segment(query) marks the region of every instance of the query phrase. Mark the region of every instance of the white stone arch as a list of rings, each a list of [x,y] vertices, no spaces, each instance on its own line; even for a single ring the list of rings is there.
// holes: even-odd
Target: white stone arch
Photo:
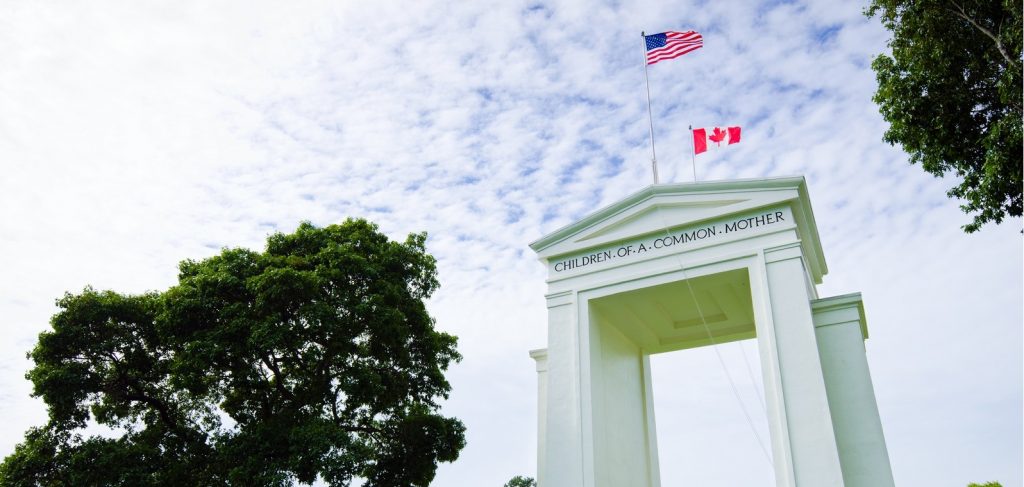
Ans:
[[[538,480],[542,487],[660,486],[648,355],[756,336],[759,344],[777,486],[882,486],[893,484],[863,348],[866,326],[859,294],[819,300],[815,286],[827,271],[803,178],[772,179],[652,186],[531,244],[548,268],[548,348],[530,353],[537,361],[539,380]]]

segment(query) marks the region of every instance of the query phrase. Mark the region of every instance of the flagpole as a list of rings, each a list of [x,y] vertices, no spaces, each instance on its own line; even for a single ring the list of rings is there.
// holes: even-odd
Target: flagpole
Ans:
[[[653,119],[650,94],[647,58],[647,53],[646,36],[643,30],[641,34],[644,41],[644,65],[645,79],[647,91],[647,97],[649,113],[650,134],[652,153],[652,167],[654,184],[658,184],[658,175],[653,128]]]
[[[695,142],[693,130],[691,125],[689,125],[689,130],[691,133],[690,142],[691,140],[691,165],[692,163],[694,181],[696,184],[697,180],[695,161]]]

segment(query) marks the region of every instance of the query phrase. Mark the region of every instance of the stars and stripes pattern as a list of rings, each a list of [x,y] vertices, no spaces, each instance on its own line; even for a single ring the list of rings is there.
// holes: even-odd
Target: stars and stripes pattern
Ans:
[[[701,35],[694,31],[681,32],[670,31],[662,33],[644,36],[647,50],[646,55],[647,65],[651,65],[664,60],[673,59],[682,55],[703,47],[703,40]]]

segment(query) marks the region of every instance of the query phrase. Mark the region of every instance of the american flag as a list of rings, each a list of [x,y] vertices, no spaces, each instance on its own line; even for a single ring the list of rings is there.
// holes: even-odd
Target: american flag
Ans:
[[[649,35],[644,35],[647,49],[646,56],[647,64],[651,65],[663,60],[673,59],[702,47],[703,43],[702,36],[698,33],[694,31],[680,32],[670,31],[657,34]]]

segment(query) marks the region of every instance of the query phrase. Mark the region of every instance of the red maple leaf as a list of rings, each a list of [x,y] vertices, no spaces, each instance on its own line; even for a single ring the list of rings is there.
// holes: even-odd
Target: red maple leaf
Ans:
[[[718,127],[715,127],[714,131],[708,137],[710,141],[714,142],[720,146],[721,142],[723,142],[727,136],[727,132],[722,130]]]

